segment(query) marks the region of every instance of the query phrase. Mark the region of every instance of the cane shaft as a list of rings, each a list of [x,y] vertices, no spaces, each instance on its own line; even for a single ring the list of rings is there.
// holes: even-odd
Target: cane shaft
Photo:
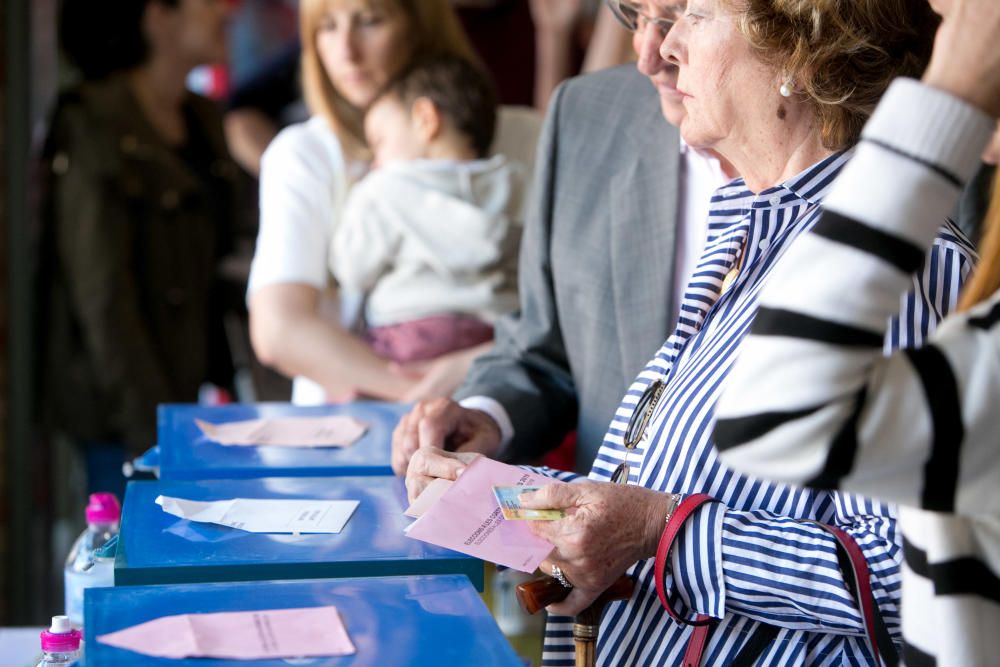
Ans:
[[[575,663],[576,667],[596,667],[596,640],[592,639],[585,639],[575,638]]]
[[[596,667],[596,645],[601,615],[606,605],[611,601],[631,598],[634,587],[634,580],[624,575],[617,580],[586,609],[576,616],[573,628],[576,667]],[[520,584],[516,589],[517,598],[524,610],[532,614],[549,605],[564,600],[572,589],[566,588],[551,576]]]
[[[576,622],[573,626],[573,632],[575,647],[575,663],[576,667],[596,667],[596,643],[598,634],[599,626],[586,624]]]

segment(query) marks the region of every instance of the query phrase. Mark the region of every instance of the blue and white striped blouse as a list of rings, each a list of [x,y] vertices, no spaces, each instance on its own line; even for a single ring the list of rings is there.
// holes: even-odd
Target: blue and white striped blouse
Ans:
[[[787,182],[754,195],[740,179],[720,189],[712,199],[705,250],[686,291],[677,328],[630,387],[614,417],[589,477],[606,481],[620,462],[629,461],[632,482],[664,492],[707,493],[722,501],[699,508],[686,523],[673,554],[671,585],[690,609],[719,619],[705,649],[703,665],[728,665],[761,621],[781,628],[777,636],[758,658],[757,664],[870,664],[860,616],[842,580],[833,538],[823,530],[797,520],[809,519],[840,526],[854,537],[868,559],[875,599],[893,636],[898,639],[901,548],[891,506],[848,494],[801,489],[757,480],[729,471],[720,464],[711,439],[715,407],[722,385],[756,311],[759,293],[771,270],[789,244],[818,220],[824,195],[849,156],[841,153],[825,159]],[[652,559],[637,562],[628,572],[638,580],[632,600],[610,604],[601,623],[597,660],[603,665],[679,665],[692,630],[671,620],[660,604],[655,589]],[[951,223],[943,227],[913,292],[902,299],[900,320],[891,323],[886,344],[919,345],[956,301],[961,282],[972,267],[976,252]],[[627,451],[621,439],[637,401],[648,385],[659,379],[667,384],[638,448]],[[543,664],[574,665],[571,618],[549,617]],[[735,282],[719,297],[724,277],[738,263],[741,269]]]

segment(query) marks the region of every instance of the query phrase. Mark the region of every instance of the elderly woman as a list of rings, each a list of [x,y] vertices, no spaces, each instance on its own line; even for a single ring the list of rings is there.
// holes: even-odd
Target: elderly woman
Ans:
[[[688,144],[715,150],[744,177],[719,190],[712,202],[706,247],[685,295],[678,327],[626,393],[586,482],[553,486],[523,497],[525,506],[565,508],[566,519],[531,524],[556,547],[543,567],[574,587],[566,600],[549,611],[576,614],[626,570],[637,580],[631,600],[610,606],[602,621],[598,653],[601,664],[746,664],[871,664],[862,618],[839,565],[836,539],[821,524],[839,526],[859,547],[870,570],[874,597],[893,636],[898,636],[899,545],[891,508],[859,497],[797,489],[737,475],[721,466],[711,440],[715,402],[757,307],[758,293],[785,250],[817,221],[828,185],[846,162],[866,118],[893,75],[920,72],[929,54],[934,20],[923,0],[883,0],[869,3],[692,0],[683,15],[671,13],[666,3],[615,3],[632,29],[664,32],[660,54],[680,68],[675,91],[688,111],[680,127]],[[975,253],[950,224],[941,233],[923,273],[901,303],[901,314],[890,323],[886,343],[891,346],[918,344],[952,303]],[[474,455],[443,453],[424,447],[412,458],[407,479],[414,493],[432,476],[455,477]],[[569,619],[551,618],[544,656],[548,664],[573,664]],[[682,618],[704,624],[697,631],[671,619],[666,603]],[[662,539],[665,525],[676,532],[676,539]],[[601,483],[615,478],[629,485]]]
[[[389,361],[378,356],[340,321],[341,307],[328,268],[327,252],[350,183],[364,173],[370,156],[362,130],[362,113],[385,84],[417,57],[440,54],[476,60],[448,0],[305,0],[300,4],[303,89],[312,118],[281,131],[262,157],[260,187],[260,228],[248,286],[251,341],[260,360],[294,379],[292,400],[297,403],[312,404],[363,394],[397,401],[419,389],[420,374],[400,371]],[[448,363],[464,360],[467,350],[441,359],[437,368],[447,370]]]

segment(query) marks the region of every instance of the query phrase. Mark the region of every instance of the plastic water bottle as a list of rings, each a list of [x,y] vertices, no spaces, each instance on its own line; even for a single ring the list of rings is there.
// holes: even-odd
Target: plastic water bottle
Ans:
[[[65,597],[65,613],[73,624],[80,628],[83,623],[83,604],[84,590],[91,587],[112,586],[114,582],[114,564],[112,559],[97,557],[95,552],[118,534],[121,508],[115,494],[107,493],[91,494],[86,511],[87,528],[74,543],[66,562],[64,573]]]
[[[66,616],[61,615],[52,617],[51,625],[49,629],[41,632],[40,637],[43,656],[37,667],[67,666],[79,658],[82,639],[80,631],[73,628],[70,619]]]
[[[528,615],[520,606],[517,600],[515,590],[517,585],[530,580],[532,576],[512,569],[497,567],[492,580],[493,608],[494,617],[500,629],[508,638],[535,635],[539,635],[542,631],[544,620],[544,614]]]

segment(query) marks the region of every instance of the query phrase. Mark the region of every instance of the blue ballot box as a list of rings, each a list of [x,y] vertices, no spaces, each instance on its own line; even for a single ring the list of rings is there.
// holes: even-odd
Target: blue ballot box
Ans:
[[[392,475],[390,464],[392,432],[400,418],[410,409],[408,404],[360,401],[344,405],[298,406],[285,403],[235,404],[209,407],[189,404],[167,404],[159,406],[157,414],[158,461],[160,478],[165,480],[184,479],[233,479],[263,477],[361,475]],[[266,446],[229,446],[216,443],[207,438],[195,422],[196,419],[215,424],[263,418],[303,416],[316,417],[329,415],[347,415],[368,423],[368,431],[355,443],[346,447],[303,448]]]
[[[287,667],[291,664],[311,667],[473,665],[480,667],[523,666],[479,597],[464,577],[449,575],[354,579],[193,584],[96,589],[87,590],[85,600],[86,664],[107,667],[143,665],[218,667],[251,664],[262,667]],[[150,657],[100,643],[95,638],[165,616],[188,613],[204,613],[327,606],[336,606],[357,653],[350,656],[243,662],[214,659],[175,660]]]
[[[404,536],[403,530],[413,520],[402,515],[407,503],[402,479],[395,477],[362,477],[310,478],[304,477],[190,481],[140,481],[128,483],[115,566],[115,586],[149,584],[434,574],[466,574],[477,589],[483,590],[483,561]],[[360,504],[340,534],[259,534],[213,524],[195,522],[166,513],[154,500],[160,495],[199,501],[225,500],[234,498],[358,500]]]

